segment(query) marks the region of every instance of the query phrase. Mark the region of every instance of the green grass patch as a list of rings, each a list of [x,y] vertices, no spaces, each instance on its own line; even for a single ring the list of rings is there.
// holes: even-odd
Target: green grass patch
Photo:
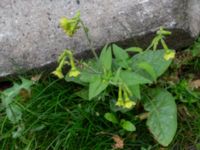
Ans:
[[[17,149],[21,150],[24,149],[28,150],[37,149],[49,149],[58,150],[62,149],[73,150],[87,150],[91,149],[100,150],[104,149],[106,150],[111,149],[114,142],[112,138],[114,135],[118,135],[124,139],[124,149],[139,149],[142,147],[148,148],[147,147],[151,146],[151,150],[161,148],[154,140],[146,128],[145,121],[140,122],[135,120],[135,124],[137,128],[137,132],[125,132],[118,127],[105,120],[103,116],[108,111],[105,106],[110,97],[106,96],[104,100],[99,99],[98,101],[87,101],[80,98],[74,94],[80,87],[74,84],[64,82],[50,78],[40,81],[40,82],[32,87],[31,97],[26,99],[19,99],[19,104],[23,111],[22,120],[17,124],[12,124],[7,117],[4,109],[1,109],[0,114],[0,149],[6,149],[13,150]],[[187,105],[182,105],[186,108],[179,109],[179,125],[177,134],[173,142],[168,149],[187,149],[197,147],[200,140],[200,102],[196,102],[195,104]],[[137,112],[132,111],[125,115],[125,117],[131,116],[131,115]],[[20,137],[15,137],[13,136],[18,133]],[[112,94],[116,94],[114,90]]]

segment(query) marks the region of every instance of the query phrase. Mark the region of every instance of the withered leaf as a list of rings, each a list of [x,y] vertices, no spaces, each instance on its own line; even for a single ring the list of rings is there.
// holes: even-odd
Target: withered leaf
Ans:
[[[190,82],[190,87],[193,89],[200,89],[200,79],[196,80]]]
[[[121,137],[117,135],[113,135],[112,138],[114,140],[115,144],[112,145],[113,149],[123,149],[124,147],[124,141]]]

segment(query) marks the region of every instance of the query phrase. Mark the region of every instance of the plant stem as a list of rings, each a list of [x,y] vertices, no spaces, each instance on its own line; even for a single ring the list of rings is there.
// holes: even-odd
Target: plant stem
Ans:
[[[98,60],[98,56],[97,53],[96,53],[91,41],[90,37],[89,36],[87,27],[86,27],[81,19],[80,20],[80,24],[82,25],[84,32],[86,36],[86,38],[89,44],[91,50],[93,54],[96,59],[97,60]]]

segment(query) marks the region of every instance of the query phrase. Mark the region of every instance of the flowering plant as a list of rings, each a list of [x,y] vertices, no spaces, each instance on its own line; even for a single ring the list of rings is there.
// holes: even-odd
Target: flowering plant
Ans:
[[[92,47],[96,60],[91,60],[86,63],[82,62],[80,66],[76,64],[72,53],[70,50],[65,50],[58,59],[59,65],[53,73],[55,75],[59,78],[65,78],[66,81],[72,81],[83,85],[84,87],[80,92],[85,94],[80,96],[87,100],[93,100],[97,99],[110,87],[118,91],[117,98],[114,98],[114,101],[110,102],[110,108],[113,113],[106,113],[104,117],[109,121],[115,124],[119,124],[124,130],[131,131],[135,131],[136,129],[135,125],[131,121],[127,121],[122,117],[120,123],[114,113],[120,111],[123,113],[134,109],[137,104],[143,104],[146,112],[147,125],[154,137],[161,145],[166,146],[170,144],[175,134],[177,126],[177,118],[176,105],[173,97],[169,92],[164,89],[149,89],[146,93],[140,90],[147,85],[151,85],[155,83],[158,78],[167,70],[175,56],[175,51],[168,48],[164,40],[165,36],[172,34],[161,27],[156,36],[148,48],[144,51],[138,47],[133,47],[126,49],[124,49],[114,44],[106,45],[101,52],[99,58]],[[76,33],[78,28],[82,26],[86,34],[89,44],[91,44],[91,40],[89,38],[87,29],[80,18],[80,13],[77,13],[73,19],[62,18],[60,24],[66,34],[72,36]],[[67,74],[63,76],[62,67],[67,64],[71,66],[71,68]],[[159,43],[164,49],[156,50]],[[130,57],[129,53],[134,53],[134,55]]]

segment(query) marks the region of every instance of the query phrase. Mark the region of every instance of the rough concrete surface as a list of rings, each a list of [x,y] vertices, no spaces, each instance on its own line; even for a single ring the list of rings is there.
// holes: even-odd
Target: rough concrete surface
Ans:
[[[151,33],[155,31],[161,26],[171,29],[174,33],[172,45],[176,48],[180,48],[188,45],[199,35],[200,29],[200,0],[79,0],[81,4],[77,4],[77,0],[0,0],[0,77],[1,77],[24,70],[43,67],[53,63],[61,52],[66,48],[73,49],[76,54],[84,53],[89,47],[85,37],[83,31],[79,31],[73,38],[66,37],[64,33],[58,26],[59,19],[64,16],[71,17],[80,9],[82,19],[90,30],[90,34],[92,38],[94,47],[98,48],[109,42],[122,42],[127,40],[130,44],[145,42],[152,37]]]

